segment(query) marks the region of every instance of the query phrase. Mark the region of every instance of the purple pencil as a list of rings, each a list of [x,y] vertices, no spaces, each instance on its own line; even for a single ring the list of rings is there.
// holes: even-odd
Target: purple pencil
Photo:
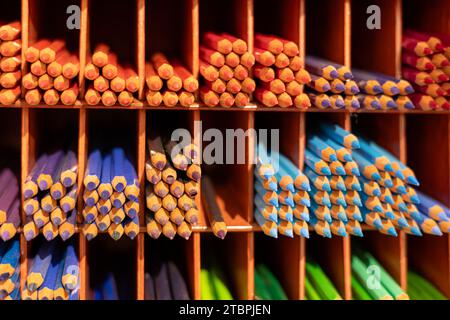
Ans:
[[[27,177],[26,180],[23,185],[23,190],[22,190],[24,198],[27,199],[31,198],[37,195],[38,191],[38,186],[37,181],[38,177],[41,173],[45,167],[48,156],[44,153],[37,161],[35,165]]]
[[[54,183],[53,178],[53,173],[58,169],[58,165],[60,161],[60,160],[64,155],[63,151],[60,150],[55,152],[49,156],[42,171],[39,175],[37,180],[38,184],[40,190],[44,191],[49,189],[52,185]]]
[[[0,224],[2,224],[6,221],[7,217],[7,212],[8,210],[11,206],[13,202],[17,199],[18,195],[18,185],[16,184],[12,184],[7,188],[5,192],[3,192],[0,196]]]

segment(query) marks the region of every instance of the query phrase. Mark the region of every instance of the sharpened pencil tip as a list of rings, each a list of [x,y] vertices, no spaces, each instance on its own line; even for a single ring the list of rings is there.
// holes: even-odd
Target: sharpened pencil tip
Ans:
[[[293,238],[294,236],[293,230],[291,229],[289,229],[285,231],[284,235],[288,237]]]
[[[323,205],[327,206],[328,207],[332,206],[331,205],[331,201],[327,198],[323,198],[322,201]]]
[[[307,222],[311,221],[310,220],[309,214],[306,213],[302,213],[301,215],[301,219]]]
[[[376,172],[372,174],[371,179],[371,180],[375,180],[377,181],[381,180],[381,175],[377,172]]]
[[[274,238],[277,238],[277,230],[278,229],[274,228],[270,230],[269,235],[270,236]]]
[[[336,173],[341,176],[345,175],[345,171],[344,167],[337,167],[336,169]]]
[[[375,189],[374,191],[373,189],[373,194],[375,197],[379,197],[381,194],[381,190],[379,189]]]
[[[353,161],[353,159],[351,155],[349,154],[345,154],[344,157],[344,161],[347,162]]]
[[[136,233],[132,231],[133,232],[129,232],[128,235],[128,237],[132,240],[136,237]],[[189,239],[189,236],[184,236],[183,238],[187,239],[185,240]]]
[[[330,214],[325,214],[324,216],[324,220],[329,223],[332,223],[332,218]]]
[[[401,92],[400,91],[397,87],[392,87],[391,90],[390,89],[392,95],[397,95]]]
[[[70,233],[66,231],[65,231],[61,233],[61,239],[64,241],[68,239],[70,235]]]
[[[409,227],[408,223],[407,223],[406,219],[402,218],[399,218],[398,221],[398,223],[401,228],[405,228]]]
[[[360,92],[359,88],[356,86],[352,86],[351,89],[351,93],[355,95],[359,94]]]
[[[273,206],[278,207],[278,200],[277,198],[273,198],[269,200],[269,203]]]
[[[269,189],[276,192],[278,189],[277,183],[272,181],[269,183]]]
[[[288,191],[293,192],[291,193],[295,193],[295,189],[294,184],[290,183],[286,186],[286,187]]]
[[[375,228],[378,229],[378,230],[383,228],[383,226],[381,222],[381,220],[377,219],[373,222]]]
[[[30,232],[25,232],[24,237],[25,235],[26,240],[28,241],[34,238],[35,234],[33,232],[29,231]]]
[[[219,230],[217,233],[217,237],[223,240],[224,240],[225,236],[226,236],[226,232],[222,230]]]
[[[276,224],[278,221],[278,215],[275,213],[273,213],[269,215],[268,220],[271,221],[275,222]]]
[[[344,207],[348,206],[347,205],[346,201],[344,200],[346,199],[341,198],[337,199],[338,206],[339,205],[340,205]]]
[[[309,191],[307,192],[311,191],[311,188],[309,183],[307,182],[303,182],[301,185],[302,190]]]
[[[415,186],[419,186],[420,184],[418,180],[413,176],[408,176],[406,179],[408,183]]]
[[[309,239],[309,232],[307,228],[302,228],[300,232],[301,236],[305,238]]]
[[[323,190],[327,192],[331,192],[332,189],[331,188],[330,184],[326,183],[322,185]]]
[[[403,212],[408,212],[408,211],[407,207],[405,203],[400,203],[399,206],[400,211]]]
[[[352,140],[351,147],[353,149],[359,149],[360,147],[359,141],[358,140],[354,140],[353,142]]]
[[[341,237],[346,237],[347,235],[347,234],[344,227],[339,227],[338,231],[338,235],[343,236]]]
[[[338,219],[344,222],[347,222],[348,220],[347,215],[344,213],[342,212],[338,214]]]
[[[443,234],[441,230],[440,231],[439,227],[435,226],[431,229],[431,233],[434,235],[438,236],[442,236]]]
[[[329,238],[333,237],[332,236],[331,233],[329,229],[324,229],[323,231],[324,237]]]
[[[404,186],[400,186],[397,188],[397,192],[400,194],[402,194],[402,195],[407,193],[406,187]]]
[[[357,214],[353,214],[355,215],[353,216],[354,220],[359,221],[357,222],[361,222],[363,221],[362,217],[359,213],[355,213]]]
[[[438,212],[438,218],[442,221],[449,221],[449,219],[445,213],[444,212],[440,212],[439,214]]]
[[[353,228],[353,232],[356,236],[360,237],[363,237],[364,236],[362,230],[359,228],[355,228],[354,230]]]
[[[381,105],[377,100],[376,102],[375,100],[371,102],[371,107],[374,109],[381,109]]]
[[[307,207],[310,207],[311,205],[310,199],[305,198],[301,200],[301,204]],[[294,203],[293,207],[295,205]]]
[[[94,238],[96,237],[92,234],[87,234],[86,237],[87,240],[90,241]]]
[[[332,70],[330,73],[330,77],[333,79],[337,79],[339,76],[339,72],[338,74],[337,70]]]
[[[419,228],[415,227],[411,227],[411,229],[410,230],[413,235],[418,236],[422,236],[422,234]]]
[[[380,94],[383,93],[383,88],[381,86],[377,85],[375,85],[374,87],[373,85],[373,90],[376,94]]]
[[[405,89],[405,91],[408,95],[414,93],[415,91],[413,87],[411,86],[407,86]]]
[[[319,171],[324,175],[331,175],[331,169],[330,171],[329,167],[324,167]]]
[[[362,191],[361,186],[360,184],[356,183],[352,185],[352,190],[359,191],[357,192]]]
[[[387,231],[388,234],[392,236],[397,237],[398,235],[395,229],[396,228],[390,227],[389,227]]]
[[[354,205],[359,206],[357,207],[362,207],[362,203],[361,203],[360,199],[353,199]]]
[[[383,211],[383,209],[381,205],[378,205],[374,206],[374,211],[377,212],[382,213]]]
[[[331,154],[329,158],[330,162],[334,162],[338,160],[336,154]]]
[[[7,231],[6,231],[2,233],[1,236],[2,240],[5,241],[9,240],[10,238],[10,233]]]

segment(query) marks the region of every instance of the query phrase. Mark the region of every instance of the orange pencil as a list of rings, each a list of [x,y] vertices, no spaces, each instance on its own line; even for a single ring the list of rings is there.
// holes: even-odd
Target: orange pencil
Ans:
[[[178,97],[176,93],[171,91],[166,90],[163,94],[162,96],[163,102],[165,106],[170,107],[175,106],[178,102]]]
[[[168,89],[174,92],[178,92],[183,86],[183,84],[182,79],[178,76],[174,74],[171,78],[166,81],[166,85]]]
[[[214,107],[218,105],[219,103],[219,97],[216,93],[209,89],[205,87],[203,87],[200,91],[200,97],[203,102],[209,107]]]
[[[174,72],[173,69],[165,55],[159,52],[152,55],[151,60],[153,64],[155,69],[160,77],[165,80],[167,80],[171,78],[172,77]]]
[[[33,89],[28,91],[27,91],[25,95],[25,100],[28,104],[33,105],[38,105],[41,101],[42,97],[40,91],[37,89]]]
[[[185,91],[181,91],[178,96],[179,103],[183,106],[185,107],[189,107],[193,105],[195,102],[195,96],[190,92]]]
[[[286,92],[290,95],[294,97],[295,97],[301,94],[303,89],[302,85],[300,85],[296,80],[289,82],[286,87]]]
[[[226,83],[220,79],[218,79],[212,82],[208,82],[206,83],[206,87],[207,87],[215,92],[220,94],[226,91]]]
[[[40,76],[46,73],[46,65],[39,60],[31,64],[30,69],[30,70],[34,75],[39,76]]]
[[[277,105],[278,104],[278,100],[276,95],[273,93],[269,91],[263,89],[257,88],[255,91],[255,98],[260,102],[266,106],[269,107],[273,107]]]
[[[6,41],[1,43],[0,46],[0,54],[7,57],[11,57],[15,56],[20,53],[21,48],[22,44],[21,45],[21,40],[16,40],[14,41]]]
[[[110,81],[110,87],[114,92],[119,93],[125,90],[126,86],[125,74],[123,69],[119,66],[117,69],[117,75],[111,80]]]
[[[226,33],[222,33],[222,37],[229,40],[232,44],[232,48],[233,52],[238,53],[236,54],[242,55],[246,54],[248,50],[247,43],[243,40]]]
[[[118,59],[117,55],[109,51],[108,56],[108,63],[104,66],[102,68],[102,76],[109,80],[111,80],[117,76],[118,68]]]
[[[234,78],[234,72],[232,68],[227,65],[223,65],[219,70],[219,78],[223,80],[224,81],[228,81]]]
[[[94,80],[93,84],[95,89],[100,92],[102,93],[109,89],[109,80],[108,80],[102,76],[100,76]],[[56,79],[55,80],[56,82]]]
[[[207,32],[203,35],[202,39],[202,43],[211,49],[215,50],[223,54],[228,54],[233,51],[233,47],[232,42],[228,39],[222,36],[212,32]]]
[[[28,47],[25,53],[25,58],[27,62],[32,63],[37,62],[35,61],[39,60],[40,50],[41,50],[49,45],[50,45],[50,41],[46,39],[43,39],[36,42],[32,45]]]
[[[245,78],[241,83],[241,91],[246,92],[244,93],[250,94],[254,92],[256,88],[256,84],[254,80],[251,78]]]
[[[92,56],[92,63],[96,66],[100,68],[104,67],[108,62],[108,55],[110,51],[110,47],[105,44],[101,44],[97,45]]]
[[[300,52],[298,45],[292,41],[287,40],[283,39],[279,39],[283,42],[283,54],[284,52],[287,56],[292,57],[298,56]]]
[[[269,82],[275,79],[275,70],[274,72],[273,68],[267,67],[265,67],[261,65],[256,65],[253,70],[253,72],[254,76],[264,82]]]
[[[12,89],[2,89],[0,92],[0,104],[7,106],[12,105],[19,97],[21,93],[21,88],[22,87],[18,86]]]
[[[147,63],[146,66],[146,81],[147,85],[151,91],[160,91],[163,85],[163,82],[159,75],[158,75],[156,71],[151,63]]]
[[[71,85],[71,87],[63,91],[60,97],[61,101],[64,105],[74,105],[77,99],[79,93],[78,84],[79,83],[75,82]]]
[[[48,90],[53,88],[53,78],[48,75],[49,74],[45,74],[41,76],[40,76],[38,80],[38,86],[43,90]]]
[[[225,64],[231,67],[232,68],[234,68],[238,66],[240,62],[240,58],[236,53],[232,52],[225,56]]]
[[[104,106],[111,106],[115,105],[117,101],[117,97],[115,93],[111,90],[107,90],[102,93],[101,100]]]
[[[160,92],[158,91],[148,91],[146,97],[146,99],[149,105],[155,107],[160,106],[162,102],[162,96]]]
[[[59,94],[55,89],[51,89],[44,92],[43,98],[44,102],[48,105],[56,105],[59,101]]]
[[[183,89],[187,91],[192,93],[197,91],[199,86],[198,80],[193,77],[192,73],[187,70],[179,61],[175,60],[171,62],[173,67],[175,75],[179,77],[182,81],[183,85]]]
[[[245,52],[240,58],[240,64],[247,68],[247,69],[251,69],[254,65],[256,61],[255,56],[252,54],[248,52]]]
[[[286,54],[282,53],[281,53],[275,56],[275,66],[278,68],[284,68],[289,66],[290,65],[290,61],[288,56]]]
[[[298,108],[303,109],[307,109],[311,106],[311,102],[307,94],[306,94],[303,93],[295,97],[294,101],[294,105]]]
[[[56,56],[57,52],[63,49],[66,43],[62,40],[54,40],[46,47],[41,50],[40,49],[39,58],[43,63],[48,64],[52,62],[56,59]]]
[[[307,70],[305,69],[300,69],[295,75],[295,80],[301,84],[306,84],[310,82],[311,80],[311,76]]]
[[[53,85],[55,89],[61,92],[69,88],[70,84],[70,80],[61,75],[57,77],[56,77],[53,82]]]
[[[235,100],[232,94],[228,93],[229,92],[225,92],[221,94],[219,98],[219,102],[220,106],[225,107],[232,107],[234,104]]]
[[[285,108],[289,107],[293,105],[293,103],[292,99],[290,95],[286,93],[283,93],[277,96],[279,106],[283,108]]]
[[[295,80],[295,76],[293,72],[290,68],[284,68],[282,69],[277,69],[276,72],[276,77],[283,81],[283,82],[288,83]]]
[[[129,92],[127,91],[123,91],[121,92],[120,92],[117,98],[118,103],[122,106],[129,106],[133,103],[134,99],[133,95]]]
[[[255,46],[264,50],[267,50],[276,55],[277,55],[283,52],[283,43],[278,39],[272,36],[265,35],[258,33],[255,36]]]
[[[264,83],[260,86],[261,88],[266,90],[271,91],[276,94],[280,94],[286,91],[286,87],[284,83],[284,82],[279,79],[275,79],[271,81]]]
[[[11,41],[16,39],[20,36],[21,30],[21,22],[19,21],[15,21],[4,25],[0,27],[0,39],[3,41]]]
[[[219,68],[222,67],[225,63],[225,57],[221,53],[212,50],[201,45],[199,55],[200,53],[200,58],[206,62],[214,66]]]
[[[229,81],[228,81],[226,86],[227,90],[227,92],[229,92],[233,94],[236,94],[241,91],[242,87],[240,82],[234,78]]]
[[[249,73],[247,69],[243,66],[239,64],[234,70],[234,77],[239,80],[242,81],[249,76]]]
[[[5,57],[1,58],[0,63],[0,69],[4,72],[12,72],[18,70],[21,64],[21,59],[20,55],[16,55],[18,56],[10,57]]]
[[[290,58],[290,62],[289,67],[295,72],[300,70],[303,66],[303,64],[301,58],[299,56],[295,56]]]
[[[209,64],[204,61],[200,60],[199,63],[200,64],[199,67],[200,74],[208,81],[214,81],[218,79],[219,77],[219,71],[213,66]]]
[[[98,91],[93,88],[92,85],[91,85],[86,92],[84,97],[86,102],[90,105],[96,105],[100,103],[101,97]]]
[[[264,66],[269,67],[275,64],[275,57],[271,52],[267,51],[257,48],[254,49],[255,55],[255,59],[256,61]]]
[[[79,62],[78,58],[75,54],[68,56],[67,60],[62,67],[62,75],[68,79],[72,79],[76,77],[79,73]]]
[[[235,105],[238,107],[244,107],[248,105],[250,101],[249,95],[245,93],[241,92],[239,92],[235,97]]]
[[[85,67],[84,74],[85,78],[89,80],[94,80],[98,77],[100,76],[100,72],[99,68],[92,63],[88,63]]]
[[[140,88],[140,81],[139,77],[136,72],[131,66],[125,65],[123,68],[125,76],[126,82],[126,89],[131,93],[137,92]]]
[[[4,88],[12,88],[16,86],[19,82],[21,77],[21,70],[13,72],[8,72],[1,74],[0,79],[0,85]]]

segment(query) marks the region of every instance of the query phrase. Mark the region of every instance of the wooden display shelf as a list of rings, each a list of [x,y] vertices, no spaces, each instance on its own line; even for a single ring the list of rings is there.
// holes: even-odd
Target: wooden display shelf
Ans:
[[[450,3],[444,0],[435,0],[433,5],[420,9],[422,19],[418,19],[417,0],[284,0],[275,2],[267,0],[244,0],[222,1],[190,0],[177,7],[174,0],[135,0],[122,11],[123,3],[112,5],[110,1],[78,0],[81,10],[81,28],[77,33],[81,73],[94,45],[100,41],[108,42],[136,67],[143,84],[146,58],[156,50],[165,50],[181,59],[194,74],[198,74],[200,36],[207,30],[228,32],[247,40],[252,52],[254,33],[259,32],[273,33],[294,41],[300,45],[302,58],[306,53],[322,56],[346,65],[399,75],[402,28],[413,27],[450,34]],[[127,135],[135,146],[134,153],[140,184],[144,188],[144,171],[147,154],[146,141],[153,128],[153,117],[160,117],[161,113],[174,112],[183,118],[184,126],[190,129],[196,142],[200,142],[201,132],[195,131],[194,122],[202,119],[204,127],[235,128],[257,128],[284,127],[281,149],[299,168],[303,168],[303,154],[308,129],[317,122],[331,121],[356,132],[363,132],[412,166],[422,183],[421,189],[450,206],[450,111],[396,110],[307,110],[259,107],[256,103],[244,108],[209,108],[199,104],[191,108],[177,107],[150,107],[145,104],[143,88],[139,94],[140,103],[130,107],[87,106],[81,101],[75,106],[29,106],[24,103],[0,108],[0,112],[18,112],[21,124],[20,161],[22,183],[35,162],[39,143],[37,115],[62,109],[74,115],[66,120],[78,129],[73,134],[77,147],[79,167],[79,192],[83,191],[82,180],[93,135],[91,127],[98,111],[109,116],[116,113],[132,113],[123,122],[132,129]],[[271,266],[291,299],[303,299],[306,252],[318,248],[323,252],[320,262],[345,299],[351,299],[351,243],[354,237],[321,239],[315,235],[308,240],[296,237],[292,239],[265,239],[253,221],[253,166],[248,162],[244,165],[211,167],[213,182],[218,186],[220,207],[229,226],[229,233],[224,241],[214,240],[212,245],[229,253],[231,265],[227,268],[233,293],[238,299],[254,298],[254,261],[272,261]],[[450,298],[450,236],[413,238],[401,233],[398,238],[388,238],[364,226],[366,244],[397,281],[405,288],[408,263],[427,277]],[[194,299],[200,299],[200,270],[206,245],[213,237],[206,217],[200,206],[200,222],[184,248],[187,279]],[[147,263],[152,257],[151,245],[144,226],[144,199],[141,195],[141,228],[124,259],[128,259],[134,291],[132,298],[144,299],[144,276]],[[21,5],[22,43],[25,50],[40,34],[56,37],[60,31],[49,28],[50,22],[42,22],[40,4],[51,0],[15,0]],[[90,243],[77,231],[81,282],[80,299],[90,299],[90,277],[97,246]],[[371,4],[380,5],[382,12],[382,30],[366,29],[366,7]],[[21,286],[26,282],[29,243],[21,236]],[[121,14],[121,20],[104,22],[109,29],[102,28],[98,4],[105,4],[107,16]],[[238,181],[232,190],[230,182],[219,186],[224,173]],[[252,159],[255,141],[251,138],[246,145],[247,159]],[[112,38],[123,40],[110,30],[120,30],[130,45],[119,44]],[[166,28],[171,38],[176,37],[176,42],[166,41],[161,28]],[[109,247],[117,244],[104,239],[108,235],[100,235],[96,242],[106,241]],[[172,12],[178,21],[172,25],[165,17]],[[274,249],[264,255],[260,254],[262,244]],[[60,5],[46,7],[49,15],[65,2]],[[82,93],[86,85],[80,76],[80,86]],[[155,11],[164,13],[159,18]],[[84,204],[79,200],[78,209]],[[412,250],[407,251],[407,243]]]

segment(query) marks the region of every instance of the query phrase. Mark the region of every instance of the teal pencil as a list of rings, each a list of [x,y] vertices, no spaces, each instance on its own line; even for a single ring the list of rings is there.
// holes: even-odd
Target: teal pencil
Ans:
[[[331,171],[326,162],[325,162],[316,156],[311,152],[307,149],[305,151],[305,164],[315,172],[316,174],[321,175],[331,175]]]

